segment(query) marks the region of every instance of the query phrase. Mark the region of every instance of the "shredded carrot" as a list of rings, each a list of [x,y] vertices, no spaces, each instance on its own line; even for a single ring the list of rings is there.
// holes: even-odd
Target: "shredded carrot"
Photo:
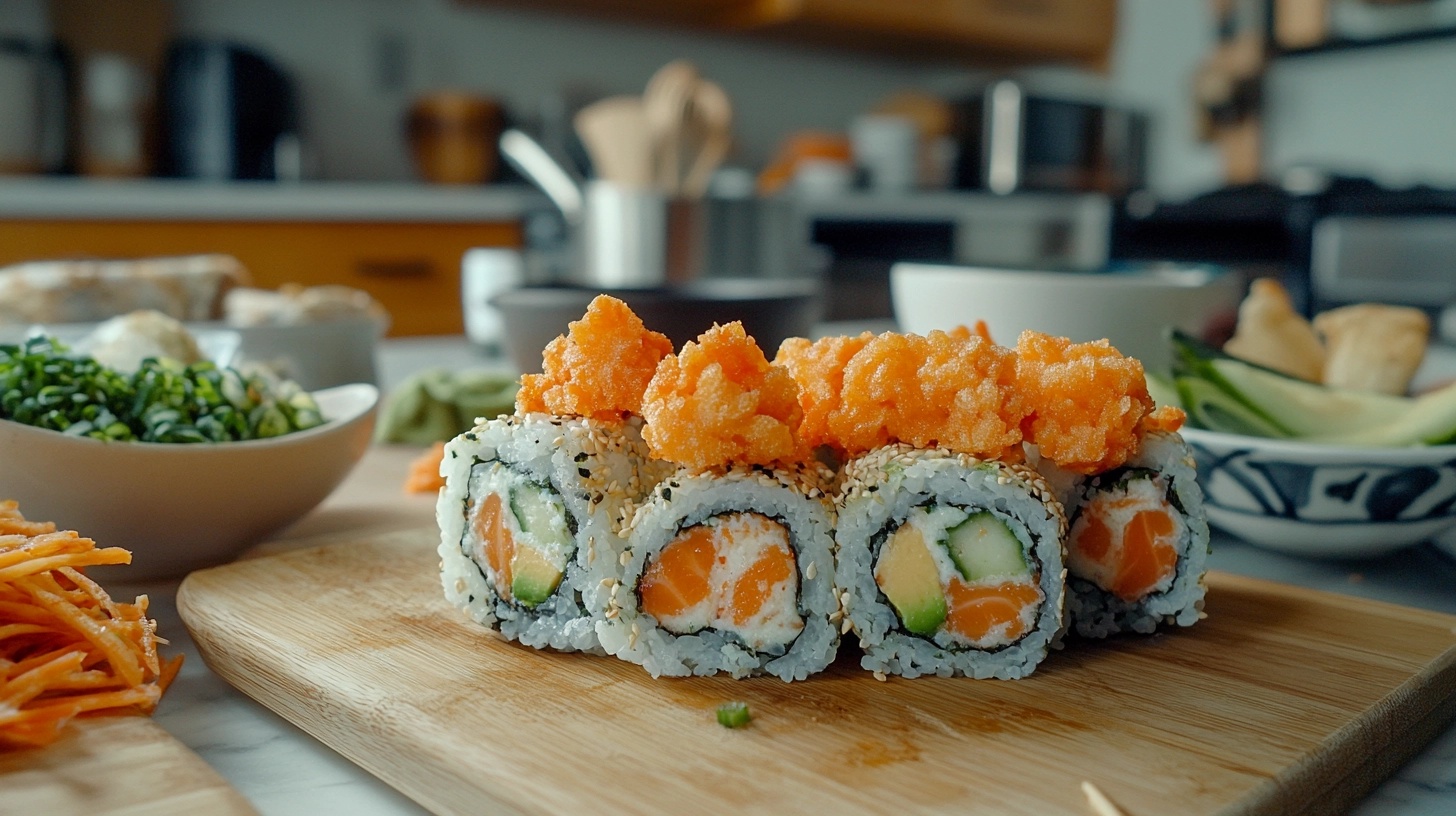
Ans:
[[[0,502],[0,747],[41,746],[60,737],[66,724],[76,716],[93,712],[151,711],[180,668],[181,655],[163,663],[158,657],[155,621],[146,618],[147,598],[143,595],[131,604],[117,602],[78,569],[91,564],[130,564],[131,553],[119,548],[97,548],[95,542],[70,531],[57,532],[54,524],[25,521],[13,500]]]
[[[435,442],[432,447],[411,462],[404,484],[404,491],[411,494],[436,493],[445,486],[445,479],[440,474],[440,467],[444,457],[444,442]]]

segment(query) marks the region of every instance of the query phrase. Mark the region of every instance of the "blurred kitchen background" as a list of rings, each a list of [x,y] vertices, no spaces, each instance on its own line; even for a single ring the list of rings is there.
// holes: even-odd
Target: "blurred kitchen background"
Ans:
[[[1206,263],[1281,278],[1304,310],[1373,297],[1439,311],[1456,298],[1456,149],[1456,0],[549,0],[128,0],[4,0],[0,15],[0,265],[40,260],[222,254],[239,259],[256,287],[342,285],[366,291],[388,312],[391,335],[469,335],[482,346],[499,343],[503,327],[486,300],[511,286],[560,282],[613,283],[582,264],[584,216],[541,192],[497,147],[503,131],[517,130],[567,172],[569,197],[606,168],[601,144],[582,144],[578,113],[607,97],[640,97],[665,65],[684,59],[725,95],[731,115],[699,127],[694,150],[725,150],[687,197],[697,201],[691,262],[665,261],[661,277],[802,277],[823,285],[822,317],[834,322],[890,320],[889,266],[910,261],[1102,273],[1136,262]]]

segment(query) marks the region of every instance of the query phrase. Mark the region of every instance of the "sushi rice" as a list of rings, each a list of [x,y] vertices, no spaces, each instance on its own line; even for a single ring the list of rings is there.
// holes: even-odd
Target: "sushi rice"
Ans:
[[[837,537],[839,556],[837,578],[848,618],[864,652],[861,663],[866,670],[910,678],[927,675],[1014,679],[1032,673],[1063,630],[1063,537],[1066,527],[1063,509],[1043,480],[1029,468],[932,449],[895,445],[869,452],[846,466],[839,502]],[[1014,624],[991,632],[989,639],[995,643],[997,631],[1010,634],[988,648],[967,644],[938,622],[916,634],[887,596],[876,576],[892,538],[905,528],[936,529],[935,519],[948,514],[954,522],[986,512],[1012,534],[1030,574],[1028,592],[1035,586],[1035,610],[1022,610],[1030,620],[1024,629]],[[940,603],[947,579],[948,558],[936,554],[929,592]],[[933,544],[924,549],[937,552],[943,548]]]
[[[726,674],[737,678],[766,673],[787,681],[804,679],[830,665],[839,644],[838,601],[835,590],[832,504],[826,492],[830,475],[825,469],[775,470],[764,467],[737,466],[705,473],[681,471],[661,482],[634,514],[628,531],[629,543],[620,582],[613,586],[607,611],[596,625],[601,644],[609,653],[643,666],[653,677]],[[660,621],[644,609],[644,598],[667,546],[690,546],[696,533],[720,546],[707,556],[718,560],[701,587],[734,585],[720,576],[744,574],[744,562],[754,557],[766,543],[788,547],[793,560],[763,603],[769,617],[742,625],[710,609],[696,620]],[[783,543],[763,542],[765,529],[777,532]],[[703,604],[725,603],[710,597]]]
[[[616,423],[535,413],[485,421],[446,445],[440,471],[446,482],[437,501],[443,588],[447,599],[476,621],[530,647],[602,653],[594,624],[607,605],[607,584],[618,577],[625,544],[618,532],[632,502],[650,490],[660,471],[648,457],[637,420]],[[492,565],[488,526],[495,523],[512,543],[505,557],[512,566]],[[539,574],[545,577],[532,584],[523,580]]]

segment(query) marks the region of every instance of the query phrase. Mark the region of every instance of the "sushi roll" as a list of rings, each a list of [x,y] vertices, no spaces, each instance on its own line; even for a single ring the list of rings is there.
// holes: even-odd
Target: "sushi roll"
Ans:
[[[617,657],[640,664],[654,676],[727,674],[738,678],[765,673],[790,681],[803,679],[827,667],[838,647],[830,470],[803,461],[803,448],[795,433],[801,417],[795,383],[784,368],[770,365],[739,323],[714,327],[660,364],[644,396],[645,436],[653,455],[680,467],[632,512],[621,580],[612,587],[608,610],[596,628],[602,645]]]
[[[528,646],[569,651],[600,651],[593,616],[606,608],[603,581],[615,577],[624,546],[618,532],[628,502],[640,496],[641,464],[647,456],[637,423],[608,423],[588,418],[561,418],[537,413],[496,418],[447,443],[441,469],[447,484],[438,497],[437,516],[442,535],[439,551],[446,597],[472,619]]]
[[[1160,624],[1189,626],[1201,619],[1205,588],[1204,584],[1210,536],[1191,452],[1183,438],[1175,432],[1157,431],[1147,434],[1140,451],[1122,467],[1072,480],[1066,495],[1070,524],[1067,544],[1069,573],[1068,608],[1073,629],[1084,637],[1103,637],[1122,631],[1152,633]]]
[[[839,608],[833,586],[834,560],[831,517],[824,487],[826,474],[812,470],[738,468],[714,472],[681,472],[660,483],[632,519],[626,565],[598,630],[603,646],[619,657],[643,665],[654,677],[725,673],[738,678],[767,672],[786,681],[804,679],[831,663],[839,641],[837,625],[830,619]]]
[[[1066,506],[1069,520],[1067,555],[1069,575],[1068,608],[1071,625],[1081,636],[1102,637],[1121,631],[1152,632],[1161,622],[1189,626],[1201,617],[1209,533],[1190,450],[1176,431],[1185,417],[1178,408],[1155,407],[1147,391],[1143,368],[1137,360],[1122,356],[1105,341],[1077,344],[1068,340],[1027,332],[1018,341],[1018,380],[1030,406],[1027,439],[1036,464]]]
[[[1037,667],[1063,628],[1063,540],[1066,524],[1063,511],[1043,479],[1028,467],[939,450],[892,444],[859,457],[847,464],[840,496],[837,535],[839,558],[837,577],[846,614],[864,652],[860,665],[878,674],[959,676],[1011,679],[1027,676]]]
[[[623,302],[602,295],[593,301],[582,318],[544,349],[542,374],[523,376],[515,413],[484,422],[446,444],[439,471],[445,482],[437,502],[442,580],[446,598],[477,622],[524,644],[539,648],[601,652],[594,625],[606,608],[608,587],[618,578],[625,545],[620,533],[631,506],[650,492],[665,470],[650,458],[641,433],[640,411],[643,392],[659,361],[672,350],[664,335],[649,331]]]

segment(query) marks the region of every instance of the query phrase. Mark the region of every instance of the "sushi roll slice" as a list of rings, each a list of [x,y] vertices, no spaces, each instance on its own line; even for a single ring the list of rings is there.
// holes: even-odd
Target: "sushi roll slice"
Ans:
[[[602,295],[591,302],[584,316],[543,350],[543,373],[523,375],[515,414],[481,422],[446,445],[439,472],[445,481],[437,503],[443,588],[447,598],[479,623],[499,630],[506,637],[534,647],[601,652],[593,623],[606,609],[606,587],[619,576],[624,543],[619,534],[631,505],[644,497],[667,469],[650,460],[642,435],[640,413],[643,392],[660,362],[673,348],[665,336],[651,331],[619,300]]]
[[[1157,431],[1147,434],[1140,451],[1122,467],[1078,479],[1061,473],[1052,480],[1071,484],[1064,490],[1070,523],[1067,543],[1069,578],[1068,609],[1073,629],[1085,637],[1104,637],[1124,630],[1150,634],[1161,624],[1188,626],[1200,620],[1205,592],[1204,580],[1209,546],[1209,533],[1191,451],[1181,436],[1174,432]]]
[[[1180,408],[1154,406],[1140,362],[1121,355],[1105,341],[1083,344],[1026,331],[1018,341],[1018,382],[1030,405],[1027,439],[1031,457],[1066,507],[1070,524],[1067,544],[1069,577],[1068,608],[1073,629],[1084,636],[1101,637],[1120,631],[1152,632],[1161,621],[1188,626],[1200,618],[1209,534],[1190,450],[1177,432],[1185,417]]]
[[[830,506],[824,489],[829,474],[819,471],[737,467],[723,471],[699,473],[683,471],[662,482],[632,517],[626,564],[621,581],[613,586],[608,608],[598,631],[603,646],[618,657],[643,665],[654,677],[725,673],[737,677],[767,673],[788,681],[803,679],[825,668],[834,658],[840,636],[833,618],[839,606],[833,585],[834,559]]]
[[[839,496],[837,582],[842,589],[844,610],[864,652],[860,665],[878,674],[959,676],[1013,679],[1031,674],[1063,629],[1063,541],[1066,525],[1063,510],[1042,478],[1028,467],[939,450],[892,444],[847,463]]]
[[[726,673],[738,678],[766,672],[790,682],[822,670],[832,661],[839,641],[832,532],[831,470],[805,461],[803,444],[795,434],[802,417],[796,384],[785,367],[770,365],[753,339],[736,322],[713,328],[662,361],[643,395],[644,436],[653,455],[678,467],[631,516],[623,574],[597,632],[605,649],[619,657],[643,665],[653,676]]]
[[[642,466],[647,457],[638,422],[611,423],[585,418],[558,418],[542,413],[489,420],[447,444],[441,469],[446,481],[437,503],[443,582],[446,598],[480,624],[499,630],[505,637],[538,648],[600,652],[593,619],[607,608],[604,581],[616,577],[625,547],[618,532],[628,504],[652,485]]]

